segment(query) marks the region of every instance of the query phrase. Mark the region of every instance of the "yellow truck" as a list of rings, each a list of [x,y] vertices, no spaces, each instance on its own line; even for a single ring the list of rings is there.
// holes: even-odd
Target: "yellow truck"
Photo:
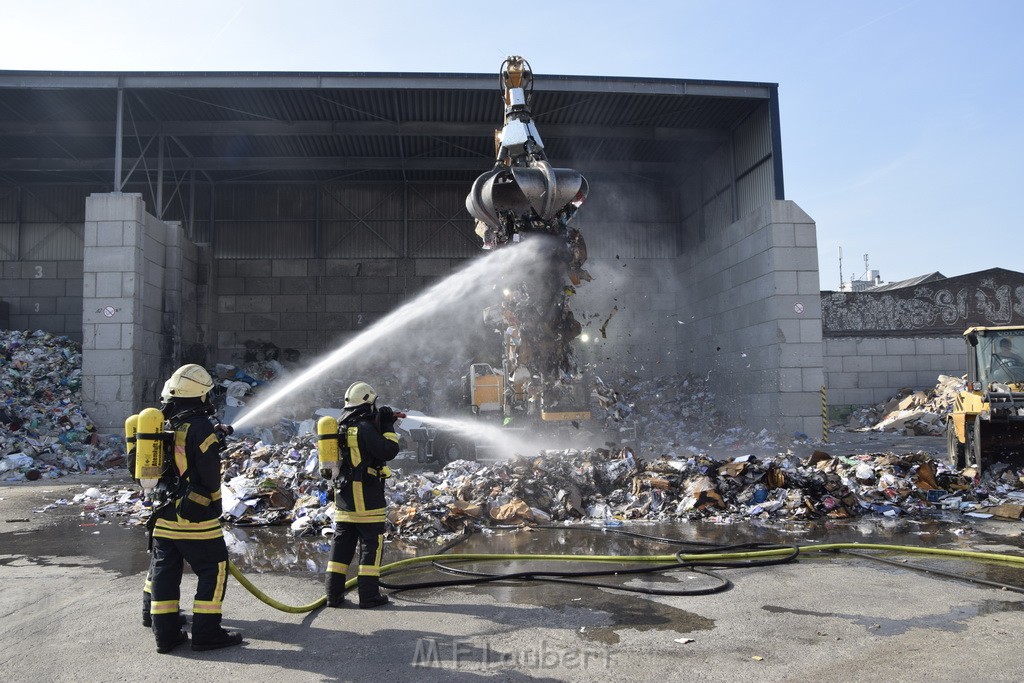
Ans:
[[[965,385],[956,395],[953,408],[946,425],[948,459],[951,466],[960,469],[970,465],[980,474],[983,464],[993,462],[994,458],[1024,455],[1024,326],[1004,326],[1000,327],[970,327],[963,333],[967,347],[967,380]]]

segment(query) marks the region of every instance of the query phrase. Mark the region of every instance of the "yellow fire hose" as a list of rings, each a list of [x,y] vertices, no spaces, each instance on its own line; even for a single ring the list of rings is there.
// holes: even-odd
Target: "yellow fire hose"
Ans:
[[[728,561],[770,558],[792,554],[792,547],[744,552],[656,555],[634,556],[598,555],[493,554],[487,553],[428,555],[398,560],[381,567],[381,575],[407,567],[437,561],[544,561],[621,563],[640,562],[658,564],[684,564],[688,562],[705,563],[710,560]],[[819,552],[831,552],[845,550],[876,550],[975,560],[1003,562],[1024,565],[1024,556],[985,552],[950,550],[899,545],[848,543],[797,546],[800,553]],[[233,563],[229,563],[230,571],[237,581],[258,599],[279,611],[298,614],[312,611],[326,605],[326,596],[306,605],[290,606],[271,598],[255,586]],[[346,590],[357,583],[354,577],[345,583]]]

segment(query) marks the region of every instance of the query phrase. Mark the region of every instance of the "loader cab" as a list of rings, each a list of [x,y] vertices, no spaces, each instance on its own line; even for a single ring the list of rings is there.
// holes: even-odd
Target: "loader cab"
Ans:
[[[1024,454],[1024,365],[1018,351],[1024,351],[1024,326],[1005,326],[1001,327],[970,327],[963,334],[968,346],[967,361],[967,382],[954,398],[952,409],[947,419],[947,453],[950,466],[959,469],[967,465],[973,467],[976,475],[997,458],[1021,458]]]
[[[968,379],[970,383],[977,382],[985,389],[992,383],[1015,384],[1024,384],[1024,327],[996,327],[994,328],[971,328],[965,334],[966,339],[974,351],[968,355]]]

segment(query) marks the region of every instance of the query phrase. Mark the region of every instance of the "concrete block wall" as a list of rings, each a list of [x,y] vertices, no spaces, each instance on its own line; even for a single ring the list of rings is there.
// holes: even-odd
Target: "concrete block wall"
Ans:
[[[198,245],[184,239],[182,252],[181,291],[182,303],[180,325],[181,332],[179,345],[181,362],[195,362],[206,365],[211,356],[208,346],[212,339],[210,329],[212,317],[212,303],[210,294],[212,251],[208,245]]]
[[[901,388],[928,389],[935,386],[939,375],[960,376],[966,373],[966,347],[962,334],[954,337],[850,337],[830,338],[824,339],[824,362],[828,404],[830,408],[871,405],[883,402],[894,396]]]
[[[143,377],[140,398],[143,402],[158,402],[162,384],[177,366],[176,360],[180,355],[182,295],[183,236],[179,223],[165,223],[145,212],[143,219],[142,319],[141,324],[142,346],[137,350],[141,357],[141,372]]]
[[[179,362],[180,342],[190,340],[182,331],[182,301],[196,301],[195,284],[184,277],[186,254],[195,255],[177,223],[165,223],[146,213],[141,194],[92,194],[86,201],[82,285],[83,384],[82,398],[85,409],[99,429],[111,432],[120,430],[126,417],[159,400],[160,387]],[[198,315],[194,310],[188,317],[195,320]]]
[[[82,260],[60,261],[7,261],[0,263],[0,301],[7,305],[7,328],[23,330],[42,330],[67,337],[82,342],[82,315],[81,300],[83,288],[82,277]]]
[[[463,259],[435,258],[408,259],[220,259],[213,262],[209,296],[215,307],[209,326],[217,362],[239,362],[244,356],[247,343],[271,343],[281,349],[296,349],[306,358],[319,355],[352,337],[463,264]]]
[[[793,202],[774,200],[688,249],[677,265],[683,281],[683,322],[676,327],[678,355],[676,370],[710,377],[720,408],[735,417],[744,417],[748,425],[788,433],[801,432],[817,436],[821,430],[821,387],[825,382],[822,353],[821,306],[814,221]]]

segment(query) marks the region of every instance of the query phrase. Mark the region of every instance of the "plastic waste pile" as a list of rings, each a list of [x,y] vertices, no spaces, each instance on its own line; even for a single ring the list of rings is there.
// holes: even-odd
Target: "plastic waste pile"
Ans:
[[[1024,512],[1024,469],[996,463],[988,466],[981,478],[972,467],[958,472],[922,453],[833,456],[818,450],[802,461],[788,454],[760,458],[749,454],[720,462],[704,455],[640,459],[628,446],[623,448],[552,451],[495,462],[455,461],[438,472],[395,470],[395,476],[387,481],[389,536],[409,541],[438,538],[473,527],[558,523],[601,523],[616,526],[631,520],[671,521],[702,520],[719,523],[826,520],[941,515],[1020,520]],[[277,446],[246,440],[233,444],[226,455],[222,491],[225,518],[234,528],[237,537],[245,527],[287,526],[296,537],[331,537],[334,512],[333,491],[319,476],[314,437],[305,437]],[[82,500],[107,514],[128,516],[127,524],[142,524],[146,516],[137,490],[122,487],[96,490]]]
[[[957,474],[923,454],[834,457],[818,450],[803,463],[785,457],[761,459],[745,455],[723,463],[700,456],[682,460],[664,457],[651,461],[639,460],[628,448],[615,452],[604,450],[547,452],[532,458],[523,457],[488,465],[463,461],[452,463],[439,473],[406,474],[388,483],[392,506],[388,515],[397,535],[404,538],[431,537],[482,525],[604,521],[612,525],[628,520],[707,520],[724,523],[754,519],[810,520],[850,518],[865,515],[897,516],[946,510],[977,517],[1020,519],[1024,508],[1024,471],[1006,466],[994,467],[979,484],[972,469]]]
[[[81,363],[81,347],[69,338],[42,332],[0,331],[0,480],[9,481],[57,477],[70,472],[87,472],[124,463],[123,440],[98,434],[80,405]]]
[[[333,503],[329,483],[320,478],[315,436],[305,435],[282,445],[267,445],[260,441],[243,440],[229,446],[223,459],[222,503],[226,519],[238,525],[280,525],[300,522],[294,529],[301,534],[309,525],[318,530],[333,520]]]

